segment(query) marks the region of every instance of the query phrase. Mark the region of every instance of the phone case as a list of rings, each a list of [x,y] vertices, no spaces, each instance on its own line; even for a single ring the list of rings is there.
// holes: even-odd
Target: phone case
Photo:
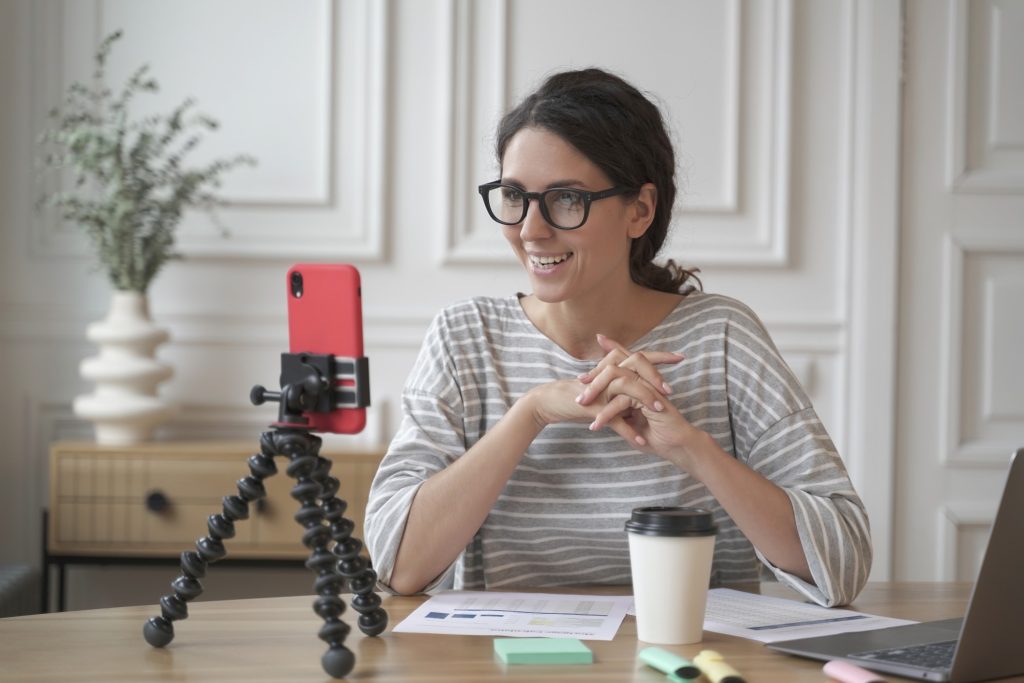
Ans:
[[[289,348],[290,353],[326,354],[335,356],[337,373],[334,380],[337,396],[343,396],[347,405],[325,413],[309,412],[305,413],[313,431],[352,434],[361,431],[366,423],[365,408],[356,406],[369,405],[369,386],[366,362],[364,356],[360,274],[354,266],[346,264],[296,264],[289,269],[286,282],[288,302]]]

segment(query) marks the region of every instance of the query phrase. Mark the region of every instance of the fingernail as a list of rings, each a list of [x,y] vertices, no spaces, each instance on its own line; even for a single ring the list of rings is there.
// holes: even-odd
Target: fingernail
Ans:
[[[642,445],[646,445],[646,441],[645,440],[642,436],[638,435],[635,438],[635,442],[639,445],[644,446]]]
[[[670,394],[672,391],[671,387],[665,382],[663,382],[661,386],[663,393],[668,394]]]
[[[664,408],[663,404],[659,401],[655,401],[653,405],[654,405],[654,409],[659,412],[663,411],[665,409]]]
[[[598,430],[596,420],[589,425],[588,429],[591,431],[595,431]]]
[[[577,403],[581,403],[583,400],[584,396],[582,393],[575,398],[575,400]]]

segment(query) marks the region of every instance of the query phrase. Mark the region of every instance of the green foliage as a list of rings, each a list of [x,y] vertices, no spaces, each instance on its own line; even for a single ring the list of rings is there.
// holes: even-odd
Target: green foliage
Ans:
[[[74,176],[74,191],[54,192],[43,197],[42,201],[58,209],[62,218],[81,227],[89,237],[101,265],[116,290],[145,292],[154,277],[169,260],[180,257],[175,251],[175,230],[186,207],[210,211],[223,202],[214,195],[222,174],[235,166],[256,164],[252,157],[241,155],[196,167],[184,166],[185,157],[199,145],[203,131],[214,131],[219,126],[215,120],[193,111],[195,102],[190,97],[168,114],[132,119],[128,107],[137,95],[159,90],[146,64],[135,71],[118,94],[104,84],[106,64],[113,43],[121,37],[121,31],[114,32],[102,42],[94,56],[95,68],[91,86],[76,82],[69,87],[62,107],[50,111],[55,126],[44,133],[40,141],[45,151],[43,162],[49,170],[70,169]]]

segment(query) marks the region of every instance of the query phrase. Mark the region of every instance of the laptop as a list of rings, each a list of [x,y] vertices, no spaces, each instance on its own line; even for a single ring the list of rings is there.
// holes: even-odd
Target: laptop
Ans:
[[[768,643],[767,647],[780,652],[821,660],[844,659],[871,670],[922,680],[964,683],[1024,674],[1024,447],[1014,455],[980,570],[963,618]]]

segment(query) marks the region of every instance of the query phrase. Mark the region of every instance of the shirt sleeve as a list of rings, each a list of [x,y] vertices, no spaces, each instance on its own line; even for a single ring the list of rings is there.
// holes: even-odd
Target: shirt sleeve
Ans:
[[[812,409],[808,408],[782,419],[763,435],[748,456],[746,463],[786,491],[792,505],[800,539],[814,582],[809,583],[772,565],[758,551],[758,556],[779,580],[819,604],[827,606],[845,605],[853,600],[867,581],[872,557],[868,516],[829,437]]]
[[[370,488],[364,525],[367,547],[381,588],[391,593],[390,579],[412,502],[420,486],[431,476],[454,462],[466,449],[460,397],[449,347],[445,340],[445,326],[440,315],[431,325],[402,393],[402,421],[378,469]],[[426,589],[451,585],[454,563]]]
[[[750,312],[749,317],[739,316],[730,324],[726,344],[728,394],[736,457],[783,489],[792,503],[799,538],[813,578],[813,585],[774,566],[757,550],[758,557],[777,579],[819,604],[829,607],[851,603],[867,581],[872,557],[869,523],[865,508],[832,441],[795,376],[783,360],[760,321]]]

